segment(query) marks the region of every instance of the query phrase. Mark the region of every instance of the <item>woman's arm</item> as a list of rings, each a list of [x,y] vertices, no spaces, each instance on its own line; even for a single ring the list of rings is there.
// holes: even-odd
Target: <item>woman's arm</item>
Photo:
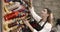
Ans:
[[[46,23],[43,29],[39,31],[35,30],[30,24],[28,20],[26,20],[25,19],[24,24],[29,27],[32,32],[50,32],[52,27],[53,26],[49,23]]]
[[[28,20],[24,20],[24,24],[29,27],[32,32],[33,32],[34,29],[30,24]]]
[[[34,10],[34,7],[33,7],[29,9],[31,13],[31,14],[36,21],[38,22],[42,19],[39,15],[38,16]]]
[[[52,27],[51,23],[49,23],[47,22],[42,30],[38,31],[41,32],[50,32],[50,31]],[[24,24],[29,27],[32,32],[39,32],[33,28],[30,24],[29,21],[24,18]],[[45,18],[41,21],[45,22],[46,20],[46,18]]]

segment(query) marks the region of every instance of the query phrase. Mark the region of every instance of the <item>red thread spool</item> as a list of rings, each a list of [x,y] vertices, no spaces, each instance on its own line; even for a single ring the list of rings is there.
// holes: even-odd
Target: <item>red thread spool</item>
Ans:
[[[4,18],[6,21],[12,19],[16,18],[18,16],[19,12],[17,11],[12,13],[11,13],[4,16]]]

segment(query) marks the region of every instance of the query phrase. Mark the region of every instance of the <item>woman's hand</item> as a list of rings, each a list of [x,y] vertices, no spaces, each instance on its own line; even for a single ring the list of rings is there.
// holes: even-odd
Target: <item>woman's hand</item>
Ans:
[[[51,13],[49,18],[50,22],[52,25],[53,26],[54,19],[53,14],[54,13]]]
[[[24,23],[27,27],[29,25],[29,21],[25,19],[26,20],[23,20]]]
[[[32,5],[33,0],[29,0],[30,5],[29,9],[30,11],[34,11],[33,3]]]
[[[51,20],[52,19],[54,18],[52,12],[50,15]]]
[[[53,14],[51,13],[49,18],[52,23],[54,20]]]

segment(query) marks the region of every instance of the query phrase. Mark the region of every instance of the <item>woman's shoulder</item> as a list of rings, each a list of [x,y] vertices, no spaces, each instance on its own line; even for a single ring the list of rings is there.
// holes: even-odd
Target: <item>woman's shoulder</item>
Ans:
[[[47,22],[45,25],[46,29],[47,28],[51,27],[50,28],[53,26],[51,24]]]

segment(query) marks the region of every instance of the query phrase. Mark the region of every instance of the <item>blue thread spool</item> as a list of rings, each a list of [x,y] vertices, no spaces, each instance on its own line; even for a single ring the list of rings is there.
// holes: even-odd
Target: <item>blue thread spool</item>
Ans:
[[[11,1],[13,0],[4,0],[5,3],[6,1],[6,3]]]

